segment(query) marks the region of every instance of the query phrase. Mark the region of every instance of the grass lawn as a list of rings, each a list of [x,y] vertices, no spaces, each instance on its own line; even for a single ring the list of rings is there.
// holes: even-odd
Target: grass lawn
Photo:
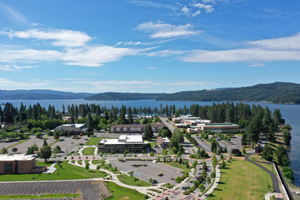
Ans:
[[[184,172],[190,172],[191,171],[191,167],[187,169],[186,166],[186,164],[180,164],[177,162],[161,162],[161,163],[171,166],[184,170]]]
[[[127,175],[123,174],[117,176],[119,180],[120,181],[125,184],[133,186],[150,186],[153,185],[149,183],[142,180],[139,180],[134,183],[134,177],[131,177]]]
[[[250,200],[263,199],[268,190],[273,190],[272,188],[273,184],[272,185],[272,180],[269,174],[255,165],[247,161],[243,160],[233,159],[231,163],[226,162],[226,168],[221,170],[221,178],[219,183],[217,187],[213,192],[213,193],[208,196],[211,200],[227,199],[238,200],[242,199],[245,200]]]
[[[98,145],[98,144],[101,140],[102,139],[107,139],[110,137],[92,137],[84,144],[87,145]]]
[[[106,182],[106,184],[111,192],[112,194],[112,196],[105,199],[108,200],[131,200],[144,199],[144,195],[135,190],[123,187],[120,186],[113,182]]]
[[[46,199],[51,198],[61,198],[66,197],[70,198],[75,197],[79,197],[82,195],[77,193],[76,194],[72,195],[74,194],[43,194],[39,196],[35,195],[31,196],[32,195],[0,195],[0,199],[31,199],[32,196],[32,199],[39,199],[48,198]]]
[[[153,140],[149,141],[150,140],[144,140],[146,141],[150,144],[152,148],[156,147],[154,146],[157,145],[157,142]]]
[[[85,155],[94,155],[95,149],[95,147],[89,147],[84,149],[83,148],[82,154]]]
[[[48,176],[50,181],[51,180],[61,180],[78,179],[95,178],[99,178],[107,176],[108,174],[102,171],[92,170],[91,169],[87,170],[85,168],[72,165],[66,162],[61,162],[62,169],[57,164],[54,166],[58,169],[55,172],[49,175],[47,173],[37,174],[19,174],[1,175],[0,177],[0,181],[33,181],[48,180]]]
[[[98,164],[100,164],[106,161],[104,160],[92,160],[92,164],[97,165]]]
[[[258,162],[256,161],[261,161],[270,162],[261,158],[261,155],[255,154],[249,157],[252,161],[256,162],[260,165],[266,168],[272,172],[276,175],[275,168],[274,170],[273,164],[270,164]]]
[[[47,161],[46,163],[44,162],[36,162],[36,165],[39,166],[45,166],[49,167],[56,161]]]
[[[105,160],[92,160],[92,164],[96,165],[99,164],[102,169],[105,169],[115,174],[119,174],[119,170],[117,169],[116,171],[114,167],[110,167],[110,166],[106,164],[105,165]],[[104,164],[102,164],[103,162]]]

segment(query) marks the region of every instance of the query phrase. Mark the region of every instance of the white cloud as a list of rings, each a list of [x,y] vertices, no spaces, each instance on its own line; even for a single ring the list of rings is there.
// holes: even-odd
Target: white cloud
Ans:
[[[208,12],[209,13],[213,11],[214,9],[212,5],[208,5],[200,3],[197,3],[192,6],[202,9],[205,9],[207,13]]]
[[[64,64],[71,65],[76,65],[90,67],[97,67],[101,66],[105,63],[116,61],[120,59],[125,56],[131,55],[135,55],[139,52],[144,50],[137,49],[123,48],[117,48],[110,46],[87,46],[89,47],[77,48],[68,48],[62,59],[67,63]]]
[[[203,3],[215,3],[215,0],[202,0]]]
[[[18,10],[14,9],[11,7],[7,5],[0,2],[0,9],[2,14],[9,17],[11,19],[17,22],[21,22],[22,23],[28,25],[29,23],[25,16],[22,15]]]
[[[129,42],[124,42],[124,45],[140,45],[142,43],[140,42],[135,42],[131,41]]]
[[[37,23],[31,23],[31,26],[39,26],[41,24]]]
[[[185,52],[183,51],[167,50],[163,50],[161,51],[157,51],[146,53],[147,56],[155,56],[164,57],[168,56],[175,55],[183,54]]]
[[[258,64],[252,64],[248,66],[250,67],[261,67],[265,66],[265,64],[257,63]]]
[[[18,70],[25,69],[37,68],[39,66],[25,66],[9,65],[3,65],[1,66],[0,64],[0,70],[7,71],[14,71]]]
[[[0,88],[11,89],[35,89],[40,88],[45,89],[45,87],[49,86],[49,85],[54,82],[37,81],[39,82],[34,81],[22,82],[15,81],[5,78],[1,78],[0,76]],[[52,87],[48,87],[49,89]]]
[[[274,50],[270,50],[255,48],[251,48],[249,49],[243,49],[227,50],[217,51],[195,50],[191,51],[184,56],[183,55],[182,60],[186,62],[212,63],[216,63],[223,62],[227,63],[234,62],[262,62],[285,61],[300,61],[300,51],[294,51]]]
[[[186,15],[189,15],[190,13],[189,7],[188,9],[185,5],[183,8],[182,6],[181,12]]]
[[[92,38],[85,33],[84,32],[68,30],[58,29],[49,29],[45,30],[33,29],[28,29],[30,30],[20,31],[12,31],[12,30],[8,32],[6,31],[0,32],[0,34],[4,34],[9,36],[11,38],[15,37],[20,38],[26,39],[30,38],[42,40],[54,40],[53,45],[56,46],[62,46],[73,47],[84,46],[88,41],[92,39]]]
[[[155,67],[146,67],[146,69],[151,69],[152,70],[157,68]]]
[[[297,33],[296,35],[288,37],[284,37],[271,39],[267,39],[254,41],[246,42],[246,43],[251,45],[255,45],[259,47],[270,49],[287,49],[293,50],[291,49],[298,50],[300,49],[300,33]]]
[[[194,26],[190,24],[182,25],[177,25],[179,26],[169,24],[157,23],[149,22],[147,23],[143,23],[139,25],[138,26],[136,29],[152,33],[150,37],[151,38],[169,38],[182,36],[195,35],[201,32],[199,31],[191,30],[195,27]]]
[[[162,9],[166,9],[173,10],[173,11],[177,9],[175,6],[168,4],[163,4],[155,2],[150,1],[146,1],[132,0],[127,1],[130,2],[130,3],[138,5],[138,6],[151,7]]]
[[[52,61],[61,59],[63,53],[55,50],[44,50],[24,49],[18,49],[8,48],[4,48],[0,46],[0,62],[4,62],[8,63],[15,62],[21,62],[23,61],[28,62],[47,61]]]
[[[198,10],[191,15],[194,17],[198,15],[202,13],[200,12],[202,11]]]
[[[121,41],[117,43],[116,46],[118,46],[124,43]]]

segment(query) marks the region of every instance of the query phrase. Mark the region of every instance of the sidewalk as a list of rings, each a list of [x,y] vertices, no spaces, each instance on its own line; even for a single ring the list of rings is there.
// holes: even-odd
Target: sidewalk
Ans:
[[[53,166],[55,166],[57,162],[55,162],[49,167],[47,167],[47,171],[46,169],[43,173],[54,173],[56,170],[57,169]]]

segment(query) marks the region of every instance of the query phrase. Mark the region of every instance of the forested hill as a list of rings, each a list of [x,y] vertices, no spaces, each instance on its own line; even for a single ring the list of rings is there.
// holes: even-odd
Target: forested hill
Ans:
[[[67,92],[48,90],[0,90],[0,100],[37,100],[56,99],[83,99],[95,94],[91,93],[79,93]]]
[[[112,92],[108,92],[106,93],[102,93],[86,98],[86,100],[109,100],[113,101],[114,100],[139,100],[154,99],[158,98],[166,94],[162,93],[120,93]]]
[[[248,87],[234,88],[231,89],[215,90],[186,91],[171,94],[167,94],[156,99],[156,100],[173,101],[257,101],[264,101],[276,103],[289,103],[300,104],[300,84],[279,82],[268,84],[260,84]]]

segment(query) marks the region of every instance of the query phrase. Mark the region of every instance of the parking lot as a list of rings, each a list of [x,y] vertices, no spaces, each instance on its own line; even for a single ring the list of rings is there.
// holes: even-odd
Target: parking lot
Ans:
[[[59,141],[51,147],[54,148],[57,146],[57,145],[61,147],[61,152],[57,155],[63,157],[68,155],[68,153],[72,153],[77,151],[78,150],[77,145],[81,143],[84,144],[88,141],[89,138],[86,136],[82,136],[81,139],[72,139],[72,137],[62,137],[63,141]]]
[[[27,195],[50,194],[63,194],[82,193],[84,199],[99,199],[101,194],[108,196],[108,193],[103,182],[99,181],[58,181],[56,182],[37,182],[15,183],[0,183],[0,195]]]
[[[152,163],[152,161],[131,161],[121,162],[117,160],[113,160],[111,161],[110,161],[113,167],[117,166],[120,170],[127,172],[129,171],[133,171],[135,176],[140,179],[146,181],[147,181],[151,178],[158,181],[158,183],[167,183],[176,184],[175,180],[171,180],[171,178],[177,179],[175,178],[182,175],[180,172],[182,170],[160,163]],[[134,164],[147,164],[147,166],[145,167],[135,167],[131,166]],[[161,171],[164,175],[160,177],[158,175]]]
[[[30,147],[34,145],[35,144],[39,146],[37,147],[41,148],[43,145],[43,139],[36,138],[34,135],[31,135],[29,138],[29,140],[20,144],[19,144],[14,147],[18,148],[18,153],[26,153],[29,146]],[[47,140],[48,145],[49,144],[53,142],[54,141],[53,137],[49,137]]]

